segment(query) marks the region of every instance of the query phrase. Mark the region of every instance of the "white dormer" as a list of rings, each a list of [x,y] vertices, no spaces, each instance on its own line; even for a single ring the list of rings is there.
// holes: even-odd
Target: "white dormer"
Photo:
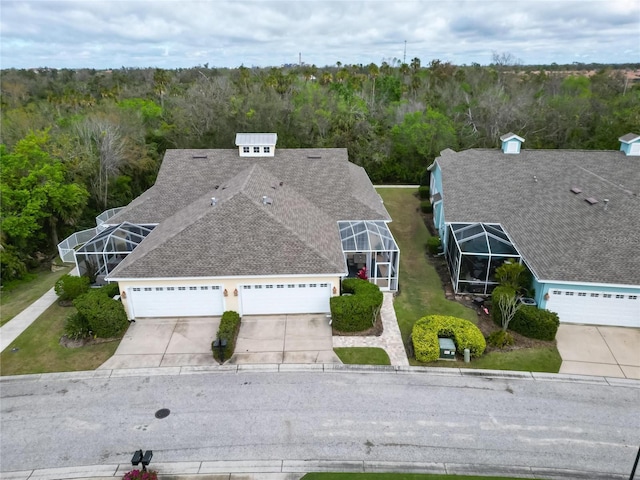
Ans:
[[[621,143],[620,150],[624,152],[627,156],[640,156],[640,135],[632,133],[630,133],[618,138]]]
[[[236,133],[235,145],[239,148],[239,155],[242,157],[273,157],[275,152],[275,148],[277,140],[277,133]]]
[[[521,149],[521,145],[525,140],[521,137],[511,132],[501,136],[500,139],[502,142],[502,149],[503,153],[508,154],[519,154]]]

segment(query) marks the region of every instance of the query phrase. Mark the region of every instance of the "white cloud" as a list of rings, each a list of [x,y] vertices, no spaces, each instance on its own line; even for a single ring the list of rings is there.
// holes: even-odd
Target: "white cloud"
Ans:
[[[336,63],[380,63],[383,59],[402,58],[406,39],[408,60],[417,56],[425,64],[435,58],[456,63],[489,63],[492,51],[509,52],[526,63],[569,63],[580,57],[589,62],[640,62],[640,3],[634,0],[533,0],[521,2],[487,0],[413,1],[347,1],[299,1],[180,1],[176,0],[98,1],[23,1],[3,0],[0,27],[2,67],[83,67],[104,68],[126,66],[188,67],[198,64],[235,67],[241,64],[266,66],[297,62],[299,51],[304,61],[321,66]]]

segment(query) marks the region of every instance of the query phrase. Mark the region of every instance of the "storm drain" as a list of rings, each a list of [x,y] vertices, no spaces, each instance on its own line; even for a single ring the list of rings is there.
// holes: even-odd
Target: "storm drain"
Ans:
[[[165,418],[170,415],[170,410],[165,408],[159,410],[155,413],[155,417],[158,419],[162,419]]]

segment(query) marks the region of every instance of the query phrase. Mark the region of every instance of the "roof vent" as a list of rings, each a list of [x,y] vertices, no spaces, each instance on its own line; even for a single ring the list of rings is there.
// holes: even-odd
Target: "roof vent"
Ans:
[[[598,203],[598,200],[593,197],[590,197],[585,199],[585,201],[591,205]]]
[[[319,155],[308,155],[307,158],[310,159],[320,159],[323,158]]]
[[[211,206],[216,206],[218,201],[216,197],[212,197],[211,200]]]
[[[280,187],[282,187],[284,182],[282,181],[280,181],[279,184]]]
[[[214,189],[217,190],[219,189],[219,185],[215,185]]]
[[[508,154],[519,154],[521,149],[521,145],[525,140],[525,139],[511,132],[501,136],[500,139],[502,143],[502,149],[503,153]]]
[[[604,205],[604,210],[606,211],[608,207],[609,199],[603,199]]]
[[[262,199],[263,206],[264,205],[272,205],[273,201],[273,199],[267,196],[263,196]]]
[[[578,187],[573,187],[572,189],[571,187],[571,192],[575,194],[578,194],[582,192],[582,190]]]
[[[621,142],[620,151],[622,151],[628,156],[640,156],[640,135],[633,133],[629,133],[617,139]]]
[[[191,156],[193,157],[191,158],[196,159],[205,159],[209,157],[205,154],[195,154]]]

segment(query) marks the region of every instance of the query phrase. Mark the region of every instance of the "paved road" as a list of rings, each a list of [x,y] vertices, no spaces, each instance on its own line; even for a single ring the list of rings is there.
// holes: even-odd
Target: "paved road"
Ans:
[[[488,378],[454,375],[333,372],[266,372],[242,371],[235,373],[211,373],[164,376],[114,376],[102,378],[68,378],[52,375],[1,382],[1,471],[87,465],[126,464],[136,448],[154,449],[154,462],[236,460],[311,459],[410,462],[440,462],[478,464],[488,466],[529,466],[623,474],[630,472],[640,439],[640,384],[629,381],[610,385],[551,380]],[[158,419],[153,414],[162,407],[172,410],[168,418]]]

